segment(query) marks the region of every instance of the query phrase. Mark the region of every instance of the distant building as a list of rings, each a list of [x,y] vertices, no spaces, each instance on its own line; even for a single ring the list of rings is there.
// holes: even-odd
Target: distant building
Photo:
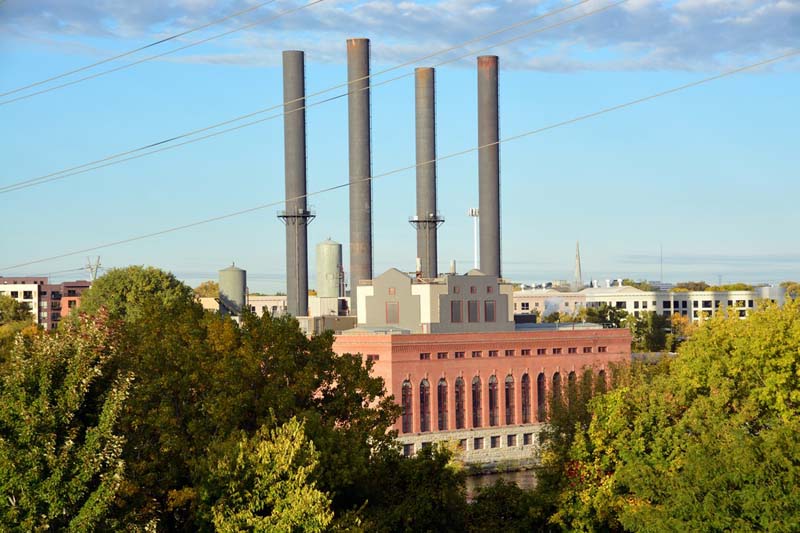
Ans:
[[[556,311],[562,313],[573,314],[582,307],[599,307],[604,303],[611,307],[623,310],[637,317],[652,311],[664,316],[678,314],[696,321],[712,316],[719,311],[731,309],[737,313],[739,317],[744,317],[755,308],[758,301],[767,300],[783,305],[785,297],[785,289],[775,286],[757,287],[751,290],[738,291],[643,291],[633,287],[616,284],[612,286],[586,288],[577,292],[562,292],[545,289],[528,289],[514,292],[514,314],[528,314],[537,312],[544,317]]]
[[[39,325],[48,330],[56,329],[62,317],[67,315],[71,309],[79,307],[82,292],[89,288],[91,284],[89,281],[74,281],[57,284],[50,284],[47,277],[0,277],[0,294],[13,298],[28,307]]]
[[[373,373],[383,378],[387,389],[402,408],[402,415],[395,425],[406,455],[413,454],[423,446],[439,441],[454,441],[460,445],[465,462],[484,464],[531,461],[539,443],[539,434],[547,417],[547,395],[554,390],[563,393],[587,369],[605,380],[609,362],[630,360],[630,332],[626,329],[605,329],[595,325],[577,329],[539,328],[514,324],[512,286],[500,279],[473,270],[463,275],[451,274],[424,280],[392,268],[375,279],[361,283],[357,290],[358,327],[336,336],[334,350],[338,353],[357,353],[374,362]]]

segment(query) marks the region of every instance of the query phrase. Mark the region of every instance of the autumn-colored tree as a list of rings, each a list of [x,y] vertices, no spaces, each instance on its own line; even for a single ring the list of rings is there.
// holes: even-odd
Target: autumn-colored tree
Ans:
[[[49,335],[38,335],[25,342],[18,338],[0,375],[0,528],[4,531],[91,531],[102,528],[122,482],[124,471],[122,452],[124,437],[118,427],[119,417],[129,392],[132,376],[114,371],[115,361],[119,354],[118,329],[103,313],[92,319],[84,318]]]
[[[210,280],[201,283],[196,287],[194,289],[194,293],[199,297],[211,297],[215,298],[219,296],[219,286],[218,282]]]

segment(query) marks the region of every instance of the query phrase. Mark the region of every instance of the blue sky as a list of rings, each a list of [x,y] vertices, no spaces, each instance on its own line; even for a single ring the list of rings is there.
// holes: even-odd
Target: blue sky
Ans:
[[[501,146],[503,269],[505,276],[523,282],[571,278],[576,239],[581,243],[584,277],[659,278],[659,246],[663,246],[665,280],[777,281],[800,278],[799,188],[800,61],[793,59]],[[305,49],[308,94],[346,81],[345,38],[370,37],[374,73],[568,3],[531,0],[480,2],[470,0],[325,2],[187,51],[59,90],[1,106],[0,187],[93,160],[281,103],[280,51]],[[624,5],[489,51],[500,56],[501,138],[539,128],[789,51],[800,43],[800,2],[755,0],[628,1]],[[50,183],[0,195],[0,275],[44,274],[83,266],[87,253],[7,271],[5,267],[168,228],[283,199],[282,121],[277,119],[184,147]],[[76,0],[8,0],[0,5],[0,93],[14,89],[244,9],[255,2],[197,0],[84,2]],[[108,267],[143,263],[166,268],[194,285],[233,261],[248,270],[250,290],[283,290],[284,232],[275,207],[206,225],[93,252]],[[374,181],[374,269],[414,269],[415,241],[408,217],[414,213],[414,172],[407,171]],[[460,271],[472,265],[472,226],[466,209],[477,205],[477,155],[473,153],[439,163],[439,205],[446,222],[440,230],[440,270],[456,258]],[[372,90],[373,172],[378,174],[414,163],[413,80],[409,76]],[[439,156],[477,145],[475,59],[466,59],[437,68],[437,135]],[[347,181],[347,100],[342,98],[308,109],[308,190],[313,191]],[[346,189],[310,198],[318,217],[309,228],[313,287],[313,244],[330,237],[348,246]],[[281,0],[229,22],[106,66],[112,67],[302,5]],[[609,4],[593,0],[559,15],[418,64],[425,67]],[[412,65],[374,79],[378,81],[414,70]]]

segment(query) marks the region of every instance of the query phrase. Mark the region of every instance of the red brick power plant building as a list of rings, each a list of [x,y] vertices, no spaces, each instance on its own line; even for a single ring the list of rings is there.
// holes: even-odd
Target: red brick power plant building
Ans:
[[[415,71],[417,207],[410,220],[417,233],[417,271],[411,275],[393,268],[378,276],[372,276],[372,211],[369,40],[351,39],[347,41],[350,187],[350,239],[351,311],[357,314],[357,327],[337,335],[334,348],[339,353],[357,353],[374,362],[373,371],[384,379],[387,388],[404,410],[396,425],[406,453],[414,453],[420,446],[440,440],[458,440],[468,462],[492,462],[530,458],[546,415],[547,392],[561,390],[589,369],[602,379],[610,362],[630,359],[630,332],[581,324],[570,330],[544,329],[514,323],[512,286],[501,275],[498,83],[498,57],[478,57],[478,116],[480,268],[463,274],[438,272],[437,230],[444,221],[436,209],[435,70],[421,67]],[[287,308],[299,316],[306,309],[307,257],[305,227],[310,217],[304,202],[305,180],[304,59],[302,51],[284,53],[286,209],[281,216],[287,221]]]

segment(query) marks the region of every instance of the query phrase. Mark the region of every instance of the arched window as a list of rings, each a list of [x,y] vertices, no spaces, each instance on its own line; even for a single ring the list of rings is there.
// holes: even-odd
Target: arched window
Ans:
[[[497,426],[499,422],[498,409],[498,384],[496,376],[492,375],[489,379],[489,426]]]
[[[420,432],[426,432],[430,431],[430,385],[427,379],[423,379],[420,384]]]
[[[481,395],[481,378],[477,376],[472,379],[472,427],[479,428],[482,424]]]
[[[556,372],[553,376],[552,381],[552,402],[550,406],[550,412],[552,413],[554,409],[560,406],[562,401],[562,382],[560,373]]]
[[[401,403],[402,411],[402,433],[411,433],[413,430],[412,386],[410,382],[406,380],[403,382],[402,389]]]
[[[465,386],[463,378],[460,377],[456,379],[455,386],[455,398],[456,420],[455,419],[456,429],[464,429],[465,425]]]
[[[526,424],[531,422],[531,398],[530,396],[531,392],[530,377],[526,372],[521,379],[521,388],[522,402],[521,406],[522,412],[522,423]]]
[[[438,423],[438,430],[443,431],[448,429],[448,416],[447,393],[447,381],[443,378],[439,380],[437,388],[437,401]]]
[[[505,380],[505,424],[510,425],[515,423],[515,415],[514,411],[515,407],[514,400],[514,379],[512,375],[508,375]]]
[[[537,422],[544,422],[546,419],[546,379],[544,373],[540,373],[537,378]]]
[[[568,375],[567,394],[567,401],[570,406],[574,405],[577,399],[577,380],[575,372],[571,371]]]
[[[596,390],[599,393],[605,393],[607,389],[606,374],[605,370],[601,370],[598,372]]]

